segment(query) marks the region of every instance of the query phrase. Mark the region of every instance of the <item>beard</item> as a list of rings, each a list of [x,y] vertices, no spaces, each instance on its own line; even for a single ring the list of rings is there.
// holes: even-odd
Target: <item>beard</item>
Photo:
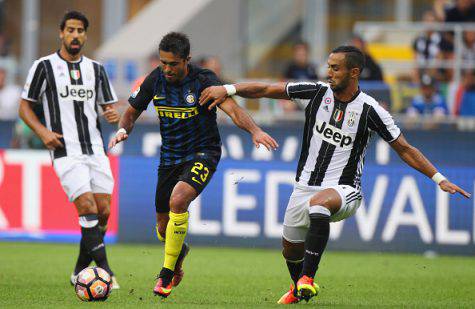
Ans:
[[[331,85],[331,88],[334,93],[338,93],[342,91],[348,87],[350,81],[350,77],[349,76],[345,78],[338,84],[333,86],[333,88]]]
[[[73,56],[78,55],[82,48],[82,45],[80,45],[79,41],[77,41],[73,40],[70,44],[70,46],[67,46],[65,43],[65,47],[68,53]],[[71,45],[74,44],[75,44],[79,46],[80,47],[76,47],[72,48]]]

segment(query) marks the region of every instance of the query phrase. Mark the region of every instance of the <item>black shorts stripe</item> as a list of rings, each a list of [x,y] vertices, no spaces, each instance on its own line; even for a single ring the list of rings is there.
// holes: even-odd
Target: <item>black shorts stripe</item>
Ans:
[[[74,111],[79,140],[81,148],[83,154],[93,154],[93,152],[87,117],[84,111],[84,102],[73,100],[74,107]],[[83,85],[82,74],[79,63],[72,63],[68,62],[68,69],[70,77],[71,85]],[[73,78],[72,70],[78,70],[79,74],[78,78]]]
[[[359,178],[358,167],[360,163],[362,169],[362,161],[370,134],[368,128],[368,115],[370,107],[369,104],[364,103],[359,124],[358,123],[358,127],[356,137],[347,164],[344,168],[339,180],[339,185],[350,185],[359,186],[360,176]]]
[[[113,100],[112,91],[111,92],[109,81],[107,75],[103,66],[100,66],[100,73],[101,87],[104,100],[104,102],[109,102]]]
[[[43,62],[39,62],[37,66],[32,80],[30,86],[27,96],[32,99],[37,100],[39,99],[39,95],[44,81],[46,76],[45,67]]]
[[[352,198],[347,200],[346,203],[347,204],[359,199],[361,199],[361,197],[354,197]]]
[[[302,140],[302,148],[298,164],[296,176],[296,181],[298,182],[300,178],[303,168],[307,160],[309,153],[310,142],[313,135],[313,128],[315,125],[316,120],[316,116],[324,95],[327,91],[327,87],[321,87],[318,91],[316,96],[313,99],[307,106],[305,110],[305,122],[303,135]]]
[[[348,199],[356,195],[356,192],[352,192],[346,196],[346,199]]]
[[[50,123],[52,131],[62,135],[63,133],[61,121],[61,117],[57,89],[53,69],[50,60],[45,60],[40,63],[44,68],[47,85],[45,93],[46,95],[49,112]],[[59,138],[64,147],[54,150],[53,155],[54,159],[66,156],[67,154],[66,144],[65,143],[64,138]]]
[[[322,183],[329,165],[333,156],[336,146],[327,142],[323,140],[321,145],[314,169],[311,174],[308,184],[314,186],[320,186]],[[332,126],[341,129],[343,123],[345,118],[345,112],[348,104],[339,102],[335,100],[329,123]],[[335,120],[335,111],[340,110],[343,114],[341,119],[338,121]]]

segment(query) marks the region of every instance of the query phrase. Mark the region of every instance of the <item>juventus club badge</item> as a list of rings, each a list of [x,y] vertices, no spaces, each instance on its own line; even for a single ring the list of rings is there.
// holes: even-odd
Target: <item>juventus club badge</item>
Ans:
[[[333,119],[337,122],[341,121],[343,117],[343,111],[339,109],[336,109],[333,115]]]
[[[348,122],[347,120],[348,127],[353,127],[355,123],[356,119],[356,117],[357,113],[353,111],[350,111],[348,117]]]
[[[71,70],[70,72],[71,78],[73,78],[75,80],[79,80],[81,76],[80,71],[78,70]]]

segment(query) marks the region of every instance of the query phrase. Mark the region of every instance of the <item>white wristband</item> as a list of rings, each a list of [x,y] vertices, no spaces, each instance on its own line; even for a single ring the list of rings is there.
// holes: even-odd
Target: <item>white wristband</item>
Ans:
[[[227,84],[222,86],[226,89],[227,93],[228,96],[232,96],[236,94],[237,91],[235,86],[231,84]]]
[[[124,128],[120,128],[116,133],[116,136],[121,133],[123,134],[127,134],[127,132]]]
[[[447,179],[446,177],[441,174],[441,173],[438,172],[432,176],[432,179],[435,183],[440,184],[441,181],[442,183],[442,181]]]

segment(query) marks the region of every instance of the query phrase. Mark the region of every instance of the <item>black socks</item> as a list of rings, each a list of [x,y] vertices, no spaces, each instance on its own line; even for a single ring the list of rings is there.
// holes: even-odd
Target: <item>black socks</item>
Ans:
[[[89,254],[85,246],[83,238],[81,238],[80,245],[80,249],[79,254],[74,271],[74,275],[76,275],[82,270],[88,267],[93,260],[93,259]],[[103,240],[105,235],[107,226],[103,227],[100,226],[99,229],[101,233]],[[113,275],[112,271],[110,274]]]
[[[330,228],[330,216],[326,214],[318,213],[310,213],[310,227],[307,234],[305,241],[305,252],[302,272],[302,276],[305,275],[309,277],[314,278],[316,272],[322,255],[324,251],[329,238]]]
[[[286,260],[286,262],[291,278],[294,283],[294,285],[295,287],[302,271],[303,265],[303,258],[302,260],[294,261]]]
[[[89,255],[90,255],[98,267],[102,268],[110,274],[113,274],[109,266],[106,254],[105,246],[103,241],[103,237],[100,230],[97,224],[92,227],[81,227],[82,237],[81,242],[84,242],[84,247]]]

